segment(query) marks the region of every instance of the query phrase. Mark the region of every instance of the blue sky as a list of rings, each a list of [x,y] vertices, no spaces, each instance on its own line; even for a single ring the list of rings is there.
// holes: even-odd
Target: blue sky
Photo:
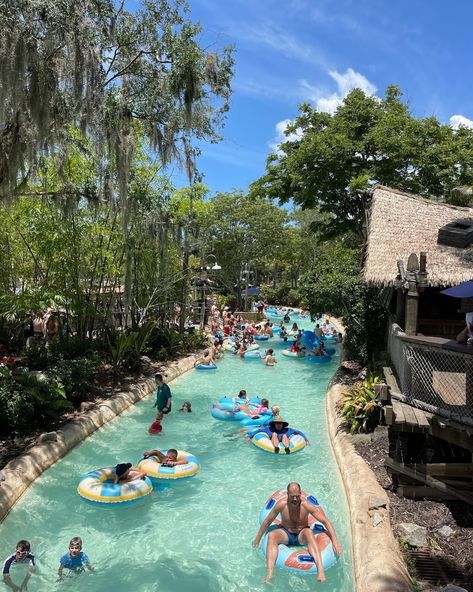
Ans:
[[[260,0],[189,0],[192,21],[199,20],[203,26],[202,44],[216,48],[229,44],[235,47],[235,64],[234,93],[223,133],[225,140],[217,145],[203,145],[198,167],[212,193],[240,188],[246,190],[249,184],[264,173],[266,156],[278,141],[287,121],[296,117],[299,103],[308,101],[321,110],[332,111],[351,88],[359,87],[371,94],[382,96],[387,85],[398,84],[413,113],[420,117],[435,115],[444,123],[473,125],[473,51],[473,0]],[[176,172],[175,183],[183,184],[183,176]]]

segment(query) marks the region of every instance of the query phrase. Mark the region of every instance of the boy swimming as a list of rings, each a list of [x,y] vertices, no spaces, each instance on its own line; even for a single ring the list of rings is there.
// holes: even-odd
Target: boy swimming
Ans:
[[[91,565],[87,554],[82,549],[82,541],[80,537],[74,537],[70,540],[68,552],[60,558],[60,565],[58,570],[59,580],[63,580],[63,570],[67,569],[76,573],[83,572],[86,567],[90,571],[94,571]]]

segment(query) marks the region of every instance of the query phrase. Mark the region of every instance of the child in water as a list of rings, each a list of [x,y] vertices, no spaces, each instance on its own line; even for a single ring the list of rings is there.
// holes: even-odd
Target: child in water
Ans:
[[[154,423],[153,421],[152,423],[148,429],[148,433],[154,435],[156,435],[162,432],[162,427],[161,423],[163,418],[163,412],[159,411],[156,416]]]
[[[186,413],[190,413],[192,412],[191,403],[190,401],[185,401],[179,411]]]
[[[82,541],[80,537],[73,537],[70,542],[68,552],[60,558],[60,565],[58,570],[59,580],[63,580],[63,572],[64,568],[76,573],[83,572],[85,567],[92,572],[93,570],[87,554],[82,549]]]

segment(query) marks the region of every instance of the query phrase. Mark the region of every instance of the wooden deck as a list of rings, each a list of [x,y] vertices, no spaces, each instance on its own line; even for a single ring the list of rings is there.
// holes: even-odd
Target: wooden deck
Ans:
[[[387,385],[377,387],[378,395],[390,433],[390,455],[386,460],[385,465],[391,475],[395,491],[406,497],[459,500],[473,505],[473,431],[473,426],[446,419],[431,412],[410,405],[400,390],[395,376],[390,368],[383,368]],[[434,437],[469,451],[468,462],[432,463],[412,463],[404,462],[404,458],[409,456],[404,450],[409,449],[412,458],[412,445],[414,452],[423,440]]]

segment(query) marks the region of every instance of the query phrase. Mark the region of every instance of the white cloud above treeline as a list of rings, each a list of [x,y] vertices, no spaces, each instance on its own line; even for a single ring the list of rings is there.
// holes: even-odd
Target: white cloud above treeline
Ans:
[[[471,120],[462,115],[458,114],[450,117],[450,125],[453,129],[457,129],[461,126],[473,129],[473,120]]]
[[[364,93],[370,96],[375,95],[377,91],[376,86],[368,80],[365,76],[349,67],[343,74],[335,70],[328,71],[329,76],[336,82],[337,88],[335,92],[327,94],[327,92],[317,87],[310,84],[306,81],[301,81],[301,87],[306,99],[315,104],[316,109],[323,112],[334,113],[338,107],[344,100],[351,90],[357,88],[361,89]],[[293,121],[289,119],[285,119],[275,124],[276,136],[270,144],[270,148],[274,151],[278,153],[280,144],[286,141],[294,141],[300,139],[302,132],[294,131],[287,137],[284,132]]]
[[[338,107],[344,100],[351,90],[358,88],[362,90],[366,95],[370,96],[375,95],[377,91],[377,87],[372,83],[362,74],[349,67],[343,74],[335,70],[328,71],[329,76],[334,80],[337,86],[337,90],[332,93],[326,94],[318,87],[311,85],[305,81],[302,81],[302,85],[308,92],[308,99],[315,104],[317,110],[330,113],[334,113]]]

